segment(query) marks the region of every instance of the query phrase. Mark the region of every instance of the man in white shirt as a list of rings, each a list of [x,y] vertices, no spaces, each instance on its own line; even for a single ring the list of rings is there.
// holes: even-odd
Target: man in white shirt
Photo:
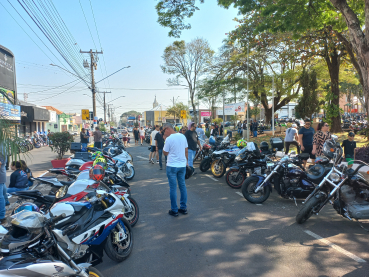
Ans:
[[[157,159],[157,162],[159,165],[158,154],[156,150],[156,145],[155,138],[156,134],[159,132],[159,127],[157,124],[155,127],[155,130],[152,131],[150,137],[150,142],[151,148],[149,156],[149,162],[153,164],[155,163],[154,160],[155,155]]]
[[[188,146],[186,137],[180,133],[175,132],[172,125],[166,122],[163,127],[164,135],[166,138],[163,151],[164,155],[168,157],[167,162],[166,171],[168,179],[170,190],[171,210],[169,210],[169,215],[176,217],[178,216],[178,213],[187,214],[187,192],[185,182],[186,166],[188,163]],[[178,210],[177,201],[177,182],[181,194],[180,201],[180,207]]]

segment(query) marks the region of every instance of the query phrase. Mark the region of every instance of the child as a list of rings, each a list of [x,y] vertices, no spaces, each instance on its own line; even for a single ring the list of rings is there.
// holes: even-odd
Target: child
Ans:
[[[18,191],[22,191],[27,190],[28,186],[28,181],[27,174],[22,170],[22,166],[21,162],[17,161],[13,161],[11,165],[11,169],[15,171],[10,175],[10,183],[7,192],[10,193]]]
[[[351,168],[353,165],[355,157],[355,153],[356,143],[354,140],[355,134],[352,132],[351,131],[348,135],[348,140],[344,140],[342,143],[342,147],[344,147],[344,156],[346,160],[347,163],[348,161],[348,168]]]
[[[127,140],[128,138],[127,143],[129,147],[130,145],[130,138],[131,140],[130,135],[128,132],[127,138],[128,136]]]
[[[29,179],[31,178],[29,177],[32,177],[32,173],[30,169],[27,166],[25,161],[24,160],[20,160],[20,161],[22,165],[22,170],[27,174],[28,182],[28,187],[31,187],[33,185],[33,181]]]

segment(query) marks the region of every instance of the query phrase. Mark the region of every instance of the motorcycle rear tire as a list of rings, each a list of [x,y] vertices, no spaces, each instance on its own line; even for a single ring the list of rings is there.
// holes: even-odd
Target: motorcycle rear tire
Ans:
[[[246,179],[242,185],[242,193],[245,199],[251,203],[258,204],[260,204],[267,200],[270,194],[270,187],[265,185],[261,191],[261,192],[263,195],[263,196],[256,198],[252,197],[250,194],[249,190],[254,188],[252,188],[253,185],[254,187],[257,183],[259,179],[257,177],[253,176],[251,176]]]
[[[226,174],[226,177],[225,175],[227,185],[234,189],[239,189],[241,188],[243,183],[246,179],[246,173],[242,171],[235,169],[229,169]],[[232,184],[231,182],[232,174],[235,172],[239,172],[241,176],[239,183],[236,184]]]
[[[104,276],[100,271],[95,268],[91,266],[88,269],[89,273],[89,277],[104,277]]]
[[[208,169],[209,171],[209,169],[211,165],[211,160],[207,159],[203,159],[200,164],[200,167],[199,167],[202,172],[206,172]]]
[[[129,217],[126,216],[127,212],[126,214],[125,212],[125,217],[128,221],[132,227],[138,222],[139,216],[139,208],[137,203],[133,198],[129,196],[128,198],[132,205],[134,210],[132,212],[133,216],[131,220],[128,219]]]
[[[128,258],[132,251],[133,245],[133,234],[132,229],[129,223],[125,218],[121,218],[121,219],[124,224],[124,228],[126,229],[128,237],[127,240],[128,244],[127,248],[124,251],[120,252],[116,249],[119,247],[117,246],[113,243],[114,237],[114,235],[113,231],[118,229],[117,225],[113,230],[112,230],[106,239],[106,242],[104,248],[105,252],[110,259],[116,262],[121,262]],[[118,222],[119,225],[122,222]]]
[[[211,165],[211,170],[214,177],[219,178],[220,178],[225,174],[226,170],[226,166],[223,161],[214,160]],[[216,163],[219,163],[220,170],[216,171],[214,168],[214,167]]]
[[[296,216],[296,222],[299,224],[301,224],[307,221],[313,214],[313,212],[314,208],[318,206],[322,201],[321,199],[314,196],[308,200],[301,209]]]

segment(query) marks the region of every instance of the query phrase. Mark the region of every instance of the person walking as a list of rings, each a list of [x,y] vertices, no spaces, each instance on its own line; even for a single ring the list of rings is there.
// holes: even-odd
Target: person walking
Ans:
[[[127,147],[128,137],[128,132],[126,128],[123,128],[122,132],[124,147]]]
[[[240,121],[242,120],[238,121],[237,126],[238,130],[238,132],[242,137],[242,121]]]
[[[298,141],[298,137],[297,133],[298,133],[296,124],[292,124],[292,127],[287,129],[286,131],[285,142],[285,154],[287,155],[289,151],[290,145],[294,145],[297,147],[297,151],[299,155],[300,153],[300,145]]]
[[[10,183],[7,192],[10,193],[19,191],[23,191],[28,189],[28,181],[27,174],[22,170],[22,166],[21,162],[17,161],[13,161],[11,164],[11,169],[15,171],[10,175]]]
[[[309,119],[304,120],[304,125],[299,131],[299,141],[301,148],[302,153],[307,153],[312,161],[312,163],[314,163],[316,156],[312,153],[313,147],[313,137],[315,133],[315,130],[311,127],[311,123]],[[304,167],[306,167],[307,159],[307,158],[303,160]]]
[[[86,152],[87,150],[87,146],[89,137],[86,132],[86,129],[84,128],[83,127],[80,133],[80,141],[82,145],[82,152]]]
[[[348,135],[348,139],[343,141],[342,144],[343,149],[344,147],[344,159],[345,157],[347,164],[348,162],[348,168],[351,168],[353,165],[355,158],[355,153],[356,143],[354,140],[355,134],[352,132],[351,131]]]
[[[197,125],[196,131],[198,135],[198,138],[204,140],[205,140],[206,136],[205,137],[205,133],[203,129],[203,128],[200,127],[200,125]]]
[[[102,134],[99,127],[96,127],[94,133],[93,131],[94,143],[94,147],[98,148],[99,149],[103,148],[102,147]]]
[[[198,140],[198,135],[196,131],[196,123],[192,123],[191,126],[190,130],[187,130],[185,134],[186,140],[187,138],[188,150],[188,164],[191,168],[193,172],[194,175],[195,173],[195,171],[193,166],[193,162],[196,155],[197,148],[197,144],[199,146],[199,150],[200,152],[202,147],[201,146],[199,138]]]
[[[154,160],[155,155],[157,159],[157,163],[159,163],[158,156],[158,154],[156,150],[156,146],[155,137],[156,135],[159,131],[159,127],[157,124],[155,127],[155,130],[152,131],[150,137],[150,142],[151,148],[149,156],[149,162],[153,164],[155,163]]]
[[[324,122],[319,123],[317,130],[313,137],[313,147],[312,154],[317,156],[321,156],[323,147],[325,141],[332,138],[331,134],[329,131],[329,124],[323,121]]]
[[[188,146],[186,137],[181,134],[176,133],[170,123],[166,123],[163,128],[164,134],[166,138],[165,143],[163,150],[164,155],[168,157],[167,162],[166,170],[170,191],[171,208],[168,213],[172,216],[177,217],[180,213],[187,214],[187,192],[185,182],[186,167],[188,158]],[[180,207],[178,210],[177,201],[177,182],[181,194],[180,199]]]
[[[162,169],[162,155],[164,146],[163,129],[161,126],[158,133],[155,135],[155,139],[156,149],[159,160],[159,165],[161,171]]]
[[[142,147],[143,143],[143,142],[145,138],[145,131],[143,127],[141,126],[140,130],[139,131],[140,138],[141,144]]]
[[[138,127],[135,127],[133,131],[135,141],[135,145],[138,145],[139,141],[139,134],[140,136],[139,132]]]
[[[223,131],[224,127],[223,128],[223,124],[222,122],[219,128],[219,135],[222,136],[223,135]]]
[[[7,203],[6,204],[4,196],[5,197],[7,193],[6,184],[5,186],[6,180],[6,168],[7,158],[6,147],[4,147],[4,143],[0,143],[0,223],[1,223],[6,220],[5,219],[5,213],[6,211],[5,206],[10,204],[9,202]]]
[[[205,128],[208,133],[209,130],[209,125],[208,120],[205,124]]]
[[[214,124],[212,124],[211,127],[210,135],[216,137],[218,136],[218,134]]]

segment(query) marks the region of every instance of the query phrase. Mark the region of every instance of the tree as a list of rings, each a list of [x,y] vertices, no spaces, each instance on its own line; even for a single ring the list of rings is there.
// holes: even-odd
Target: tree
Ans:
[[[188,106],[185,105],[181,102],[177,102],[179,103],[176,103],[171,107],[168,108],[166,112],[166,114],[174,116],[174,120],[176,124],[176,118],[180,118],[181,114],[182,109],[183,110],[187,111],[187,118],[189,117],[188,110]]]
[[[162,57],[164,61],[164,65],[161,66],[162,72],[177,76],[173,79],[168,79],[168,85],[179,85],[179,78],[184,79],[187,84],[189,90],[191,102],[195,116],[195,121],[197,121],[196,112],[196,107],[194,99],[197,83],[202,75],[207,72],[211,64],[214,51],[211,49],[207,40],[201,38],[197,38],[188,43],[184,41],[176,41],[171,45],[165,48],[164,53]]]
[[[137,112],[137,111],[132,110],[127,112],[121,113],[123,114],[119,117],[124,117],[135,116],[135,117],[142,114],[141,112]]]
[[[317,92],[318,83],[317,82],[317,75],[315,71],[310,72],[306,70],[302,74],[300,82],[303,93],[298,102],[298,104],[295,108],[295,112],[299,115],[300,118],[312,118],[313,113],[317,112],[319,108],[319,104]]]

